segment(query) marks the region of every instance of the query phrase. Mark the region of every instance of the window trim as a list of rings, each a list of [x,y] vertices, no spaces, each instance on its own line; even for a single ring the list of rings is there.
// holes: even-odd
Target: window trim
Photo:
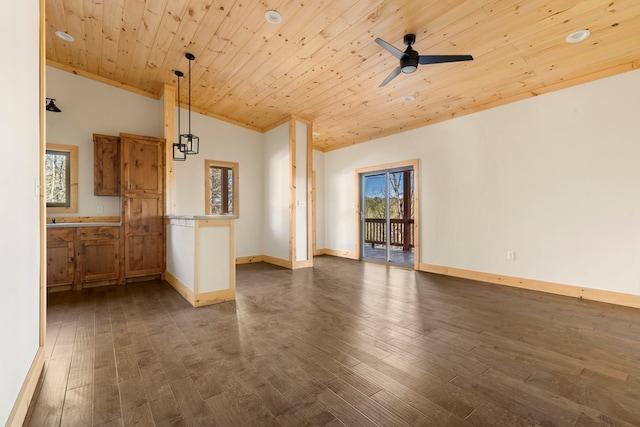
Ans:
[[[231,168],[233,171],[233,192],[234,196],[233,207],[234,212],[231,214],[221,214],[225,215],[238,217],[240,213],[239,208],[239,164],[235,162],[220,161],[205,159],[205,172],[204,176],[205,184],[205,195],[204,199],[205,203],[205,215],[212,215],[211,211],[210,200],[211,185],[210,180],[210,167],[218,167]]]
[[[52,213],[78,213],[78,146],[58,144],[51,143],[47,143],[46,146],[45,156],[48,150],[54,151],[67,152],[69,153],[70,178],[69,185],[69,207],[58,207],[46,206],[46,210],[47,214]],[[45,206],[46,204],[46,194],[45,196]]]

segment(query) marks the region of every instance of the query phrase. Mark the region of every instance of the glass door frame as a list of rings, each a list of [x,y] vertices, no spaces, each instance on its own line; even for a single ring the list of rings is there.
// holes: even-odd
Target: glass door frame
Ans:
[[[360,260],[383,262],[386,264],[391,264],[403,266],[407,266],[412,264],[399,263],[391,261],[391,225],[390,192],[390,176],[395,173],[408,171],[412,171],[413,175],[412,182],[410,187],[415,197],[415,189],[417,174],[416,165],[412,164],[399,166],[382,169],[376,169],[358,173],[359,204],[359,210],[358,214],[359,222],[359,240],[358,245],[359,249],[358,254]],[[365,257],[366,235],[365,198],[366,187],[365,182],[367,177],[384,175],[385,187],[384,185],[385,221],[384,231],[385,239],[385,259]],[[417,269],[418,263],[416,262],[417,244],[412,251],[414,258],[412,268]],[[416,223],[417,209],[414,209],[414,228]],[[412,201],[416,204],[417,197]],[[404,235],[405,239],[411,237]],[[416,234],[414,230],[414,240]]]

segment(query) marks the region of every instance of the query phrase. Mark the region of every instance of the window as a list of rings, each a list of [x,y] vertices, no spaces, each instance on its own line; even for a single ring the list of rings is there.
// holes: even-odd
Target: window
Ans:
[[[205,160],[205,175],[206,183],[205,187],[206,199],[206,213],[210,215],[239,215],[238,176],[238,163],[209,160]]]
[[[78,174],[77,170],[78,158],[78,146],[54,144],[47,144],[45,156],[45,186],[44,191],[47,209],[47,213],[74,213],[78,211],[77,196],[78,198]]]

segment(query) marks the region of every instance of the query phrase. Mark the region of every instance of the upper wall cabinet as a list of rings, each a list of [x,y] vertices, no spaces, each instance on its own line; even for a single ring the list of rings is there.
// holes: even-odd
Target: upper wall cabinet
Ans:
[[[120,149],[120,138],[116,136],[93,134],[94,146],[94,194],[97,196],[115,196],[120,195],[121,182]]]
[[[157,138],[126,134],[121,134],[122,144],[123,165],[122,169],[123,177],[122,191],[125,193],[139,193],[164,194],[164,140]]]

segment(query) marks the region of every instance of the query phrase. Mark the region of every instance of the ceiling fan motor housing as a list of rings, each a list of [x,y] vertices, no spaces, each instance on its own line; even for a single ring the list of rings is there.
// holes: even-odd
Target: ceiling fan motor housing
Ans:
[[[405,53],[400,60],[400,66],[403,73],[407,74],[415,72],[418,66],[419,60],[419,56],[418,52],[412,49],[410,45],[405,51]]]

